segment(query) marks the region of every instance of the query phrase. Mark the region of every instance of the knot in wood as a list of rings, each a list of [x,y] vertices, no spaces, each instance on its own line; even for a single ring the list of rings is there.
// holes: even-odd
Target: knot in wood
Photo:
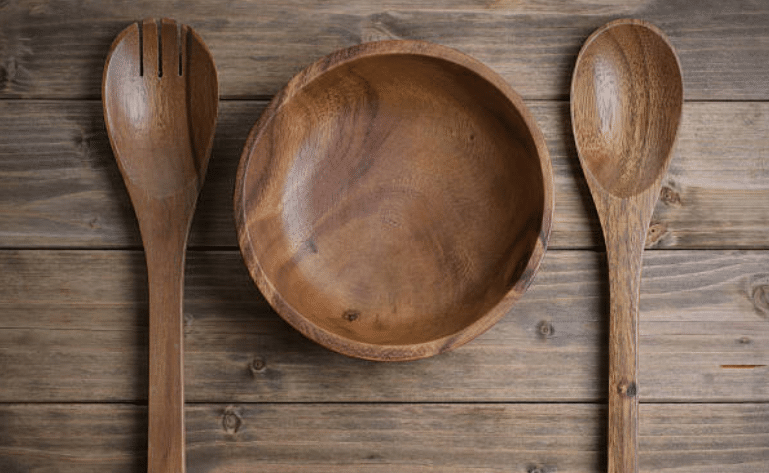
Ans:
[[[663,222],[652,222],[649,227],[647,234],[645,243],[647,247],[656,245],[668,232],[667,224]]]
[[[266,363],[263,358],[256,356],[251,362],[249,367],[253,375],[254,374],[263,372],[266,368]]]
[[[192,332],[193,331],[193,327],[194,317],[192,314],[188,313],[184,313],[183,316],[183,327],[184,335],[186,336]]]
[[[89,132],[84,128],[81,127],[80,131],[76,135],[74,139],[75,146],[83,155],[88,156],[90,155],[91,143],[95,135]]]
[[[557,473],[557,467],[553,466],[531,466],[527,469],[527,473]]]
[[[2,31],[0,31],[0,90],[6,91],[21,90],[25,90],[29,89],[32,82],[32,73],[24,64],[30,62],[29,59],[33,56],[33,51],[30,46],[31,40],[30,38],[16,36],[15,34],[10,32],[4,36]]]
[[[660,190],[659,200],[665,204],[671,206],[681,206],[681,201],[680,194],[671,188],[664,185]]]
[[[753,303],[758,313],[765,317],[769,318],[769,284],[762,284],[755,287],[752,292],[752,297]]]
[[[233,406],[229,406],[225,410],[222,421],[222,426],[226,433],[231,435],[237,433],[242,425],[242,419],[240,415],[237,411]]]
[[[400,34],[395,27],[397,20],[393,18],[391,14],[385,12],[371,15],[366,22],[364,22],[361,28],[361,38],[363,42],[367,42],[383,40],[394,40],[401,39],[403,35]]]
[[[546,321],[541,321],[538,325],[538,331],[540,338],[544,339],[551,338],[554,333],[554,327],[550,322]]]
[[[622,395],[629,397],[627,398],[632,398],[636,396],[638,391],[637,383],[633,382],[622,381],[617,388],[617,392]]]

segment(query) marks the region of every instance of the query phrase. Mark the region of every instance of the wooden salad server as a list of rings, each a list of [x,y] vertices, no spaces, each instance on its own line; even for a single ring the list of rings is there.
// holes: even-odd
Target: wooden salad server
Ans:
[[[618,20],[601,27],[589,37],[578,55],[571,86],[571,118],[579,159],[599,215],[607,250],[610,285],[608,472],[613,473],[636,473],[638,469],[638,303],[644,245],[652,214],[671,156],[681,116],[683,97],[682,75],[679,60],[670,42],[658,28],[640,20]]]
[[[147,264],[149,287],[149,333],[148,472],[153,473],[180,473],[185,471],[185,452],[182,303],[186,245],[192,218],[210,157],[218,109],[218,78],[212,55],[200,37],[189,27],[164,18],[158,23],[152,19],[132,24],[119,34],[112,45],[104,68],[102,94],[105,121],[111,144],[138,219]]]

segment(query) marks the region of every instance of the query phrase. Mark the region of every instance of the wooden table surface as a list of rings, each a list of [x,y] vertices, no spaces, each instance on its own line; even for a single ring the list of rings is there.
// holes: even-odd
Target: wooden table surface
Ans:
[[[103,62],[114,36],[137,18],[168,16],[193,26],[210,46],[220,71],[221,114],[207,180],[192,228],[186,280],[185,319],[188,472],[599,472],[605,469],[608,287],[600,229],[575,152],[568,111],[568,88],[577,52],[590,32],[613,18],[632,17],[652,21],[670,36],[683,65],[686,103],[677,148],[655,212],[644,264],[640,321],[640,463],[642,472],[769,472],[769,1],[574,1],[396,0],[383,2],[335,0],[195,0],[183,2],[52,0],[0,0],[0,472],[146,472],[147,302],[145,267],[136,221],[106,136],[100,99]],[[273,312],[250,280],[237,250],[231,205],[235,168],[248,131],[272,96],[299,70],[328,52],[357,43],[390,38],[422,39],[450,46],[476,57],[501,74],[523,97],[545,133],[555,170],[556,210],[551,245],[534,284],[513,311],[487,333],[454,352],[415,362],[387,364],[350,359],[316,346],[289,327]]]

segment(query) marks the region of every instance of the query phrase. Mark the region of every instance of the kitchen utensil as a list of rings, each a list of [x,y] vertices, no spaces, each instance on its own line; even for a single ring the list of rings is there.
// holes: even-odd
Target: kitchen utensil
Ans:
[[[610,285],[610,322],[608,472],[613,473],[633,473],[638,471],[637,448],[638,410],[638,304],[643,251],[652,213],[659,194],[662,180],[670,161],[680,119],[683,99],[682,77],[679,61],[670,42],[657,27],[640,20],[618,20],[601,27],[589,37],[578,56],[571,86],[571,117],[579,158],[600,218],[607,250]]]
[[[523,102],[507,83],[483,64],[455,50],[430,43],[414,41],[385,41],[355,46],[324,57],[297,75],[273,100],[249,134],[238,170],[234,202],[240,249],[254,281],[273,307],[287,322],[314,341],[346,355],[374,360],[406,360],[430,356],[457,347],[485,331],[507,313],[533,279],[548,242],[553,210],[552,168],[543,136]]]
[[[184,440],[183,330],[182,323],[183,281],[186,243],[197,199],[203,183],[211,151],[218,108],[218,78],[211,53],[193,29],[164,18],[158,27],[154,19],[132,24],[115,39],[106,61],[102,90],[105,119],[110,141],[138,219],[147,263],[149,286],[149,334],[148,471],[152,473],[179,473],[185,470]]]

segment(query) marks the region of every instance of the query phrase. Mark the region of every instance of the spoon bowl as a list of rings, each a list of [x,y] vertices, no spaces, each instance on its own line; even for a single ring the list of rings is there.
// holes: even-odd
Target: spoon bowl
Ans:
[[[644,22],[626,20],[612,23],[599,30],[588,39],[579,55],[572,85],[572,120],[576,142],[583,168],[593,178],[592,182],[611,195],[622,198],[635,195],[653,186],[664,174],[670,158],[681,114],[683,91],[678,59],[667,38],[654,26]]]
[[[578,55],[571,86],[571,117],[578,155],[600,219],[606,245],[610,287],[608,472],[613,473],[637,473],[638,463],[638,306],[643,250],[650,221],[671,156],[681,116],[683,97],[682,75],[679,61],[669,40],[658,28],[641,20],[618,20],[605,25],[590,36]]]

